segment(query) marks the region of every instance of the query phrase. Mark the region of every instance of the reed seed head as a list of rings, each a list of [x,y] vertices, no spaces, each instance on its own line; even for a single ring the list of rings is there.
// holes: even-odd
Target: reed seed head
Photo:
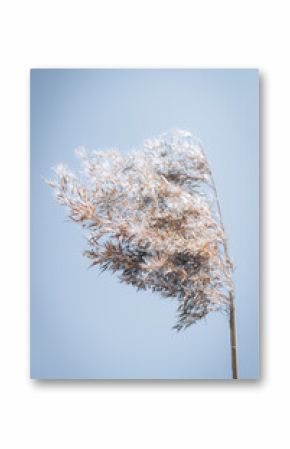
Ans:
[[[229,295],[233,288],[232,279],[232,265],[227,255],[227,245],[211,170],[200,143],[187,131],[176,130],[145,141],[143,147],[128,154],[121,153],[117,150],[95,151],[88,156],[83,148],[76,152],[81,162],[81,170],[76,176],[63,165],[56,167],[53,178],[47,183],[54,189],[57,201],[68,208],[70,219],[86,229],[88,248],[84,254],[91,260],[92,266],[97,266],[102,270],[110,270],[118,275],[120,280],[137,288],[157,292],[162,296],[178,299],[178,319],[174,329],[180,330],[203,318],[211,311],[229,311]]]

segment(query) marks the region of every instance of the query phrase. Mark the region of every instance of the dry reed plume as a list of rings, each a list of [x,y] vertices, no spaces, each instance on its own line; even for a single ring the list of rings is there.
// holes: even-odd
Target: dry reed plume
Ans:
[[[47,182],[55,190],[57,202],[68,207],[70,219],[87,229],[88,250],[84,254],[102,270],[109,270],[118,273],[120,280],[137,288],[158,292],[164,297],[173,297],[178,299],[178,320],[174,328],[180,330],[203,318],[210,312],[220,310],[229,314],[233,301],[232,266],[227,251],[227,243],[221,218],[220,209],[210,168],[201,145],[189,132],[177,130],[144,142],[143,149],[122,155],[118,150],[96,151],[89,155],[83,150],[78,151],[82,169],[77,177],[62,165],[56,167],[54,179]]]

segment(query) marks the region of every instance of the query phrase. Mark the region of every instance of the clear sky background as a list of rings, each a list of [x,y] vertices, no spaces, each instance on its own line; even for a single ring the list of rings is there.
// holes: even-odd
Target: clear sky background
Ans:
[[[89,261],[82,256],[86,243],[80,227],[66,221],[66,210],[56,203],[50,190],[42,179],[51,175],[51,167],[62,161],[74,169],[77,165],[73,150],[80,145],[89,149],[117,147],[122,151],[141,146],[144,139],[174,128],[187,129],[202,141],[214,174],[229,242],[230,253],[235,265],[234,279],[236,292],[237,332],[240,378],[253,379],[259,376],[258,338],[259,334],[259,136],[259,76],[257,70],[32,70],[31,75],[31,378],[108,379],[226,379],[231,377],[229,326],[227,318],[217,313],[209,315],[206,320],[178,333],[171,329],[175,323],[177,302],[149,292],[138,292],[131,286],[120,284],[116,276],[106,273],[99,275],[98,269],[88,269]]]

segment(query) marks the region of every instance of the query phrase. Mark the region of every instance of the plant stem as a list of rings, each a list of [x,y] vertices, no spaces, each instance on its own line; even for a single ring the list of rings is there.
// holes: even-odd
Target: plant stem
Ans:
[[[235,315],[234,292],[233,288],[232,288],[229,295],[230,305],[230,335],[231,355],[232,377],[234,379],[238,379],[237,347],[236,334]],[[211,181],[211,186],[213,190],[216,202],[221,228],[225,232],[220,205],[214,180],[210,166],[207,159],[204,151],[202,147],[200,147],[203,155],[207,163],[210,177]],[[231,263],[228,251],[227,239],[225,237],[223,247],[224,245],[224,254],[227,265],[230,267]]]
[[[231,354],[232,374],[232,378],[234,379],[238,379],[238,375],[237,356],[237,349],[236,336],[235,315],[234,295],[232,291],[230,293],[230,332],[231,350]]]
[[[234,292],[232,288],[229,295],[230,305],[230,335],[231,353],[232,379],[238,379],[238,374],[237,353],[236,329],[235,320],[235,311],[234,296]],[[214,192],[217,204],[218,211],[220,219],[221,227],[225,233],[224,227],[219,200],[217,194],[217,192],[214,181],[213,176],[211,175]],[[227,264],[229,265],[231,264],[228,252],[228,247],[226,237],[224,243],[224,253]]]

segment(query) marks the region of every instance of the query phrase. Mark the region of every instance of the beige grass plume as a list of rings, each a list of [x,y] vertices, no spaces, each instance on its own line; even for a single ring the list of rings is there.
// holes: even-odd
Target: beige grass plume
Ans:
[[[83,150],[78,151],[82,169],[77,177],[62,165],[56,167],[54,178],[47,183],[55,190],[57,202],[68,207],[70,219],[86,228],[89,247],[85,254],[94,265],[98,265],[101,270],[110,270],[117,273],[121,281],[132,285],[138,289],[148,289],[159,293],[164,297],[173,297],[178,299],[178,320],[175,327],[178,331],[205,317],[210,311],[230,311],[230,296],[233,292],[232,276],[232,266],[227,253],[227,244],[211,171],[201,145],[189,132],[176,130],[151,140],[146,140],[141,150],[122,155],[118,150],[96,151],[89,155]]]

